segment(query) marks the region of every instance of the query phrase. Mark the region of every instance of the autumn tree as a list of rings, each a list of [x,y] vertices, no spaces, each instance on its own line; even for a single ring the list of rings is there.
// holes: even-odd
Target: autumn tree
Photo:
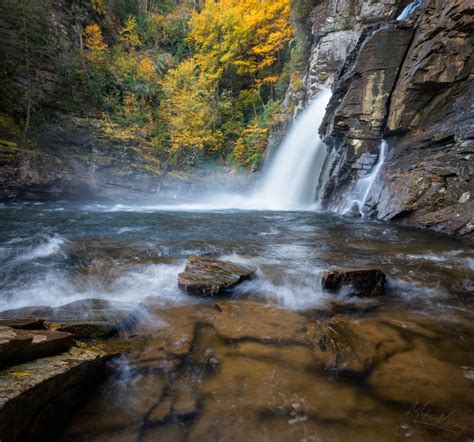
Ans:
[[[137,20],[134,16],[129,16],[122,27],[119,32],[120,40],[123,45],[129,49],[134,49],[138,47],[141,43],[140,38],[137,31]]]
[[[188,40],[196,54],[168,74],[163,88],[166,96],[163,118],[169,123],[171,150],[197,148],[212,152],[219,151],[225,153],[226,146],[236,143],[234,147],[236,160],[247,164],[260,161],[263,156],[270,126],[258,115],[265,111],[269,100],[274,99],[274,84],[278,81],[283,57],[282,53],[293,34],[289,23],[290,0],[208,0],[200,12],[195,11],[190,21]],[[223,143],[218,149],[215,144],[219,141]],[[262,87],[266,90],[266,96],[262,96]]]
[[[274,73],[273,66],[278,59],[279,53],[293,36],[292,29],[289,22],[290,12],[290,0],[220,0],[206,2],[205,8],[199,13],[194,13],[190,23],[191,29],[189,40],[195,47],[201,62],[209,72],[218,77],[231,68],[235,66],[238,75],[250,75],[257,86],[262,83],[272,84],[276,82],[279,77]]]
[[[104,41],[103,38],[101,29],[99,25],[94,23],[84,28],[83,35],[84,45],[88,51],[87,56],[88,61],[93,65],[100,65],[104,60],[107,53],[108,47]]]
[[[165,97],[160,106],[161,115],[165,122],[167,131],[169,135],[169,150],[172,155],[176,156],[186,151],[186,158],[190,161],[194,161],[203,150],[209,152],[218,149],[222,134],[216,128],[217,120],[213,99],[215,84],[214,80],[203,73],[195,60],[191,58],[184,61],[175,69],[169,72],[162,84]]]

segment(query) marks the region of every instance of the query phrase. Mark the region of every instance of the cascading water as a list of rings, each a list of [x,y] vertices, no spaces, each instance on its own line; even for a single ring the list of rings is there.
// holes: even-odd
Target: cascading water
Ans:
[[[398,21],[401,21],[409,19],[413,14],[414,12],[419,6],[421,2],[420,0],[416,0],[406,6],[402,12],[397,18]]]
[[[262,209],[277,210],[299,209],[311,207],[315,202],[315,196],[317,184],[327,153],[326,147],[319,137],[318,130],[324,116],[326,108],[331,96],[330,90],[323,90],[314,100],[298,117],[266,169],[255,191],[250,197],[251,205]]]
[[[307,210],[315,207],[317,185],[327,154],[327,150],[320,138],[318,132],[331,96],[330,90],[323,90],[296,119],[292,127],[272,158],[266,166],[262,175],[252,191],[246,194],[240,193],[223,193],[215,194],[207,198],[182,204],[156,205],[146,206],[150,210],[221,210],[225,209],[272,210],[282,211],[289,210]],[[124,206],[120,205],[117,210],[124,210]]]
[[[384,139],[381,144],[377,161],[368,175],[358,180],[351,191],[347,200],[343,208],[342,213],[347,213],[351,211],[356,207],[357,207],[361,216],[364,216],[364,207],[370,192],[372,186],[384,162],[387,148],[387,144]]]

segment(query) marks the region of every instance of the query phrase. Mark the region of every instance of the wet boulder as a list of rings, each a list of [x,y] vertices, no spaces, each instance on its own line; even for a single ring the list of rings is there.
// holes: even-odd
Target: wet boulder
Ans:
[[[323,289],[334,291],[343,290],[348,296],[369,297],[376,297],[384,294],[386,276],[382,271],[375,269],[371,269],[369,270],[330,271],[324,273],[322,279],[322,285]]]
[[[191,294],[209,296],[216,296],[220,295],[226,290],[233,287],[243,281],[250,278],[257,270],[255,267],[247,266],[226,261],[222,261],[210,258],[195,256],[191,256],[188,260],[184,272],[180,273],[178,277],[178,284],[180,288]]]

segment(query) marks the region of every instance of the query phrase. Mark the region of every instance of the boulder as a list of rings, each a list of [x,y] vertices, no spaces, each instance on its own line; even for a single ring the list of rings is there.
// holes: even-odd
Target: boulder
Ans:
[[[256,268],[235,263],[197,256],[191,256],[188,260],[184,272],[180,273],[178,277],[178,284],[180,288],[192,294],[208,296],[216,296],[220,295],[226,290],[249,278],[256,272]]]
[[[374,297],[384,295],[384,288],[386,277],[382,271],[374,269],[369,270],[332,271],[323,274],[322,281],[322,288],[328,290],[344,290],[349,296],[370,297]]]
[[[30,440],[43,440],[51,436],[57,436],[66,422],[70,412],[84,397],[87,393],[102,377],[105,367],[105,358],[94,352],[72,348],[66,353],[60,355],[38,359],[33,362],[22,364],[0,372],[0,440],[12,442]]]
[[[400,334],[395,328],[377,321],[366,319],[356,319],[343,315],[338,315],[327,321],[314,321],[308,327],[308,339],[312,345],[315,358],[325,369],[335,369],[360,374],[366,372],[375,365],[397,352],[409,350],[411,346]]]

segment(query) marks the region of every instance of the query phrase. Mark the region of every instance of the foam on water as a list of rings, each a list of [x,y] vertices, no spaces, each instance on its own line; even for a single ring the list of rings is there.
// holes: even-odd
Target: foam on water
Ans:
[[[92,298],[137,303],[149,298],[164,304],[185,303],[193,302],[193,298],[188,296],[178,289],[176,281],[178,273],[184,269],[184,261],[173,264],[159,264],[131,266],[123,270],[119,276],[110,283],[106,283],[99,278],[89,276],[79,283],[75,277],[65,272],[58,272],[52,269],[39,278],[34,277],[28,281],[24,281],[21,286],[5,291],[0,301],[0,311],[9,309],[35,305],[58,306],[82,299]]]
[[[45,237],[40,244],[32,247],[27,251],[19,255],[16,259],[20,261],[33,260],[40,258],[45,258],[55,254],[59,253],[61,249],[65,242],[64,238],[58,235],[54,235],[49,237]],[[23,239],[15,239],[11,241],[23,242]]]

